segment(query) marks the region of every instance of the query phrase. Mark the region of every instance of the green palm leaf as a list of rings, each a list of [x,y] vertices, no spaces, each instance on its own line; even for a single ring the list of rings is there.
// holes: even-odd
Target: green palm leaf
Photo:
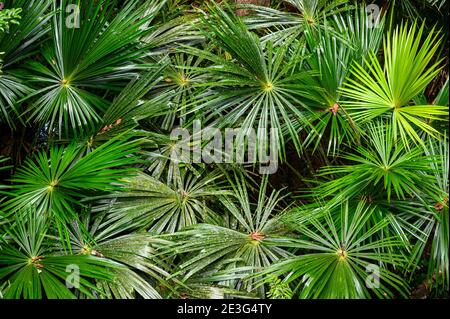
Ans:
[[[27,97],[37,97],[27,111],[27,118],[41,124],[47,123],[58,128],[58,133],[61,137],[63,128],[66,135],[71,131],[81,133],[85,130],[94,130],[95,124],[99,122],[102,114],[108,106],[108,102],[97,93],[93,93],[93,89],[108,90],[117,90],[124,86],[124,80],[129,79],[134,76],[142,63],[138,60],[143,58],[148,47],[139,44],[139,39],[148,32],[142,26],[153,18],[153,15],[143,17],[145,11],[150,2],[139,6],[137,1],[128,1],[121,11],[113,16],[114,5],[115,1],[105,3],[92,0],[86,0],[85,4],[80,7],[80,15],[84,17],[80,21],[80,28],[69,28],[65,26],[67,15],[65,7],[69,3],[65,0],[60,2],[59,7],[55,2],[53,10],[58,11],[52,21],[52,42],[44,49],[43,54],[46,64],[34,61],[29,63],[30,70],[35,73],[29,80],[43,84],[42,88]]]
[[[264,179],[259,190],[258,201],[254,205],[250,200],[246,183],[242,176],[236,178],[232,184],[234,197],[221,197],[221,201],[230,217],[225,216],[224,221],[218,224],[198,224],[169,236],[175,243],[164,250],[170,253],[187,254],[187,259],[183,259],[176,274],[183,275],[183,282],[191,277],[197,282],[216,282],[233,286],[251,292],[255,288],[251,280],[246,282],[239,279],[256,272],[276,261],[290,255],[287,251],[277,246],[281,243],[290,239],[283,237],[286,231],[274,215],[282,199],[280,192],[274,191],[268,196],[266,195],[267,179]],[[264,289],[259,288],[258,292],[264,296]]]
[[[108,211],[108,220],[105,224],[106,230],[118,227],[146,229],[153,233],[172,232],[197,223],[201,221],[210,221],[217,218],[206,202],[210,198],[228,193],[213,183],[221,176],[218,172],[209,173],[205,172],[198,175],[185,170],[181,170],[181,175],[170,184],[166,184],[144,173],[139,174],[131,179],[127,179],[127,183],[120,191],[108,196],[100,197],[99,203],[93,211]]]
[[[101,215],[94,219],[87,214],[83,219],[83,226],[76,223],[71,232],[71,244],[73,251],[83,255],[99,256],[103,259],[112,261],[123,266],[117,269],[112,270],[115,276],[114,281],[101,280],[97,281],[97,285],[105,298],[132,299],[140,296],[146,299],[160,299],[161,297],[156,285],[162,285],[170,289],[170,284],[164,279],[170,276],[166,269],[170,268],[165,261],[160,258],[157,254],[156,249],[161,246],[167,245],[167,241],[155,238],[148,234],[142,233],[131,233],[118,236],[125,231],[119,227],[111,230],[108,234],[102,231],[102,224],[106,222],[105,215]],[[88,228],[88,235],[82,230]]]
[[[324,20],[323,29],[316,29],[306,26],[304,34],[306,42],[306,48],[309,54],[307,61],[308,66],[318,74],[316,86],[323,88],[317,95],[315,99],[318,105],[311,105],[315,111],[311,116],[311,121],[315,123],[315,129],[310,131],[304,143],[308,145],[314,143],[315,149],[319,146],[324,137],[328,137],[327,153],[335,154],[343,142],[351,143],[358,139],[360,132],[344,108],[340,106],[342,98],[340,89],[346,82],[352,63],[357,62],[362,64],[369,53],[378,51],[384,28],[384,18],[380,19],[377,26],[373,27],[367,23],[366,7],[365,6],[348,11],[346,15],[334,15],[334,21]]]
[[[28,211],[28,213],[17,217],[12,225],[6,230],[9,237],[6,243],[0,247],[0,280],[8,283],[4,289],[4,298],[16,299],[20,298],[31,299],[41,299],[45,297],[51,299],[74,299],[75,296],[71,289],[73,288],[89,297],[94,297],[93,292],[97,290],[92,280],[113,280],[113,275],[109,269],[119,267],[115,263],[90,256],[72,255],[66,255],[56,249],[56,245],[49,246],[48,233],[48,221],[42,214]],[[70,281],[71,269],[77,269],[79,277]],[[68,286],[67,282],[71,283],[72,287]]]
[[[347,197],[353,198],[366,193],[386,195],[388,203],[394,193],[397,198],[403,199],[414,196],[421,198],[423,192],[439,199],[442,193],[436,186],[432,170],[428,163],[436,163],[437,159],[423,154],[423,149],[418,146],[411,148],[406,147],[403,143],[395,144],[395,135],[392,125],[388,123],[384,124],[368,126],[369,136],[369,145],[365,147],[361,146],[356,149],[357,154],[343,155],[344,159],[351,161],[350,165],[327,167],[322,169],[320,175],[325,176],[335,175],[335,178],[318,186],[314,192],[318,199],[334,195],[333,202],[337,203]]]
[[[338,13],[349,10],[351,7],[348,0],[339,0],[335,1],[323,0],[284,0],[285,4],[292,6],[295,10],[284,11],[271,8],[251,5],[240,5],[253,11],[255,14],[247,18],[245,21],[251,29],[263,29],[268,33],[262,37],[263,41],[272,41],[276,44],[282,44],[286,39],[302,37],[306,26],[310,25],[315,28],[321,28],[324,19]]]
[[[425,147],[425,154],[439,158],[437,163],[429,163],[433,170],[437,185],[441,192],[440,194],[441,198],[437,200],[431,197],[417,203],[405,203],[400,207],[403,215],[410,215],[412,211],[416,213],[417,218],[410,222],[421,231],[418,236],[415,246],[411,255],[411,265],[415,268],[419,267],[420,258],[423,258],[423,254],[429,254],[428,272],[427,276],[431,287],[445,289],[449,287],[449,259],[448,255],[449,247],[449,210],[448,205],[449,177],[448,137],[446,136],[438,141],[429,139]]]
[[[387,225],[388,221],[384,220],[369,229],[364,230],[367,221],[374,212],[362,202],[352,207],[347,200],[340,208],[340,218],[332,218],[331,214],[326,207],[315,212],[298,210],[293,214],[286,215],[284,220],[301,234],[301,239],[293,240],[288,247],[294,247],[305,251],[305,253],[279,262],[272,265],[257,275],[284,276],[284,283],[295,283],[300,298],[360,299],[375,296],[379,298],[390,298],[394,297],[394,291],[406,296],[407,287],[404,281],[397,275],[388,269],[388,265],[401,265],[404,261],[404,257],[399,254],[388,254],[378,251],[386,247],[401,247],[402,243],[394,238],[384,238],[372,239],[377,233]],[[378,269],[379,282],[372,286],[366,283],[373,278],[367,269]]]
[[[310,72],[298,69],[302,58],[300,49],[289,52],[289,45],[281,47],[274,47],[270,42],[263,45],[256,35],[247,30],[243,22],[216,6],[209,7],[210,14],[204,17],[204,22],[216,45],[226,52],[224,56],[215,54],[208,51],[189,47],[184,50],[190,54],[196,55],[214,64],[204,70],[210,76],[210,80],[201,84],[211,89],[199,96],[195,102],[195,106],[189,108],[189,112],[195,112],[200,111],[204,114],[206,121],[211,121],[219,127],[237,127],[242,128],[236,137],[237,145],[243,144],[249,131],[253,129],[257,132],[257,141],[271,150],[275,147],[269,144],[271,129],[275,132],[274,140],[278,142],[280,154],[283,158],[285,141],[290,138],[300,153],[301,147],[298,132],[300,126],[309,127],[304,111],[309,110],[305,100],[313,96],[310,92],[316,89]]]
[[[20,17],[14,16],[17,20],[14,24],[10,24],[6,33],[0,27],[0,121],[6,122],[10,128],[14,128],[21,112],[20,108],[17,104],[20,99],[33,92],[29,86],[23,79],[26,74],[21,70],[15,69],[18,63],[27,57],[40,43],[49,30],[47,23],[50,17],[48,10],[51,4],[50,0],[39,1],[35,0],[20,0],[16,1],[6,1],[5,6],[17,9],[10,9],[0,12],[7,12],[11,10],[15,12],[20,12]]]
[[[129,139],[133,136],[124,136],[118,135],[117,137],[99,147],[85,156],[81,156],[79,147],[74,143],[66,147],[51,147],[49,154],[42,152],[38,153],[34,159],[28,159],[13,177],[13,185],[8,193],[12,198],[5,203],[2,208],[6,215],[17,213],[30,206],[34,206],[39,213],[48,214],[53,218],[62,234],[67,232],[66,226],[72,218],[76,217],[76,209],[83,192],[110,192],[118,189],[120,184],[124,183],[121,179],[126,177],[132,170],[129,165],[135,163],[137,159],[127,156],[136,151],[136,143]]]
[[[366,123],[380,117],[387,117],[392,118],[394,138],[401,137],[404,143],[408,145],[407,137],[418,143],[423,143],[416,130],[418,129],[434,137],[439,133],[426,121],[431,120],[443,120],[448,113],[448,107],[435,105],[409,105],[412,99],[421,93],[438,74],[440,61],[432,62],[433,57],[439,46],[439,35],[432,30],[426,38],[422,39],[424,24],[418,29],[416,24],[409,27],[405,24],[391,31],[384,40],[384,69],[374,54],[370,55],[367,72],[360,64],[355,64],[352,74],[354,79],[350,78],[342,91],[343,96],[350,99],[342,103],[357,123]]]

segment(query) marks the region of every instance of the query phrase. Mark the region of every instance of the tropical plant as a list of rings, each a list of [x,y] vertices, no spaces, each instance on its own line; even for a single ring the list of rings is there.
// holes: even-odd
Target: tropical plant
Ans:
[[[148,1],[144,5],[137,7],[137,1],[128,1],[121,11],[111,19],[115,7],[113,2],[87,0],[79,9],[79,14],[84,18],[79,20],[79,25],[67,26],[67,22],[70,17],[65,9],[70,2],[61,0],[58,7],[55,2],[53,10],[58,13],[53,16],[52,21],[53,43],[48,43],[43,52],[44,62],[31,61],[28,65],[35,75],[29,80],[42,84],[42,88],[27,97],[38,97],[29,107],[27,117],[41,124],[48,122],[51,128],[57,127],[60,137],[64,131],[65,135],[82,130],[93,130],[95,125],[100,119],[100,114],[108,107],[108,102],[98,94],[94,94],[84,88],[93,88],[105,90],[119,90],[125,81],[135,75],[149,45],[140,45],[138,40],[148,32],[142,26],[153,18],[154,10],[151,15],[146,15],[146,9],[153,3]]]
[[[173,252],[187,254],[188,258],[180,264],[178,273],[182,274],[185,281],[196,274],[196,281],[205,282],[218,282],[222,284],[229,282],[234,288],[241,287],[250,292],[255,288],[251,281],[243,282],[239,280],[247,275],[258,271],[276,261],[289,256],[289,252],[279,248],[280,242],[289,241],[289,238],[285,237],[286,227],[278,221],[274,214],[283,198],[280,191],[274,191],[268,196],[266,195],[267,185],[267,178],[263,180],[259,190],[257,203],[252,203],[249,198],[248,187],[243,176],[239,176],[230,181],[233,191],[233,196],[223,196],[219,200],[226,209],[227,214],[216,224],[197,224],[168,236],[175,243],[166,247],[169,254]],[[265,289],[259,289],[259,293],[263,295]]]
[[[45,216],[30,209],[24,214],[18,216],[7,230],[6,242],[0,246],[0,280],[9,283],[3,290],[4,298],[17,299],[17,298],[38,299],[45,297],[50,299],[61,298],[77,298],[69,288],[74,288],[79,292],[93,297],[93,291],[97,290],[92,280],[104,280],[109,281],[113,279],[112,269],[117,268],[116,264],[92,256],[69,254],[63,254],[54,243],[58,240],[48,234],[49,222]],[[79,276],[71,281],[68,275],[70,271],[75,272]]]
[[[106,209],[108,213],[108,220],[105,224],[114,227],[145,229],[153,233],[160,233],[165,231],[172,232],[197,223],[199,221],[207,221],[214,220],[215,214],[207,205],[206,200],[212,197],[227,194],[227,190],[221,190],[214,183],[221,175],[215,172],[196,175],[184,169],[174,183],[166,184],[144,173],[139,174],[126,181],[125,187],[119,191],[108,196],[103,196],[93,211],[102,211]]]
[[[318,104],[310,119],[315,125],[314,130],[310,131],[305,141],[306,145],[314,142],[316,149],[324,136],[328,139],[327,153],[336,154],[342,142],[353,142],[358,139],[360,133],[347,112],[341,105],[343,98],[340,89],[347,82],[352,63],[363,63],[368,55],[378,51],[384,28],[384,17],[379,19],[376,26],[368,24],[365,8],[361,7],[347,12],[344,16],[335,15],[332,24],[334,28],[330,27],[326,19],[324,23],[324,30],[320,29],[316,30],[309,26],[305,27],[304,35],[308,54],[307,65],[314,71],[321,75],[317,77],[317,86],[322,88],[315,100]]]
[[[384,219],[370,228],[366,228],[366,223],[375,210],[363,202],[352,204],[347,201],[342,204],[337,218],[330,212],[326,206],[313,212],[298,210],[284,217],[301,235],[300,239],[293,240],[287,245],[307,251],[305,253],[279,262],[272,265],[258,275],[285,275],[284,282],[294,282],[300,298],[351,298],[369,298],[373,294],[381,298],[392,297],[394,291],[401,293],[405,296],[406,286],[402,278],[388,269],[388,265],[400,266],[404,257],[400,254],[388,254],[380,252],[384,247],[402,246],[401,242],[392,237],[388,238],[377,237],[378,232],[387,225],[388,221]],[[372,282],[371,274],[366,271],[372,267],[377,273],[377,278]],[[383,281],[376,282],[379,278]]]
[[[48,156],[46,152],[39,152],[34,159],[28,159],[13,177],[13,184],[10,191],[5,191],[6,195],[11,195],[11,199],[7,201],[1,206],[7,217],[12,214],[19,214],[23,211],[32,207],[39,213],[51,216],[62,235],[67,234],[67,226],[72,218],[78,216],[75,207],[79,206],[78,202],[83,192],[111,192],[119,187],[122,178],[134,170],[128,166],[137,160],[128,156],[136,150],[136,143],[130,139],[131,136],[119,136],[100,146],[85,156],[80,156],[80,149],[75,142],[66,147],[58,146],[51,147]]]
[[[4,32],[9,30],[9,25],[12,24],[18,24],[18,19],[20,19],[21,8],[15,8],[6,10],[0,12],[0,32]]]
[[[283,299],[448,298],[449,285],[448,132],[448,0],[374,1],[370,4],[347,0],[234,0],[212,1],[184,0],[59,0],[4,0],[0,2],[0,298],[23,299],[139,299],[264,298]]]
[[[236,137],[238,145],[246,142],[245,137],[248,131],[254,128],[257,132],[257,140],[268,148],[274,145],[268,143],[273,137],[280,148],[280,156],[284,155],[284,146],[287,138],[292,140],[299,152],[302,147],[298,135],[298,123],[309,126],[303,111],[308,109],[303,100],[311,95],[307,92],[314,88],[311,72],[298,69],[301,59],[300,51],[289,52],[289,45],[275,48],[271,42],[264,44],[256,35],[249,31],[242,21],[228,14],[222,9],[216,5],[211,5],[207,7],[211,13],[203,22],[214,42],[225,54],[215,54],[209,51],[190,47],[183,49],[189,53],[198,56],[213,63],[203,71],[210,75],[210,79],[199,85],[207,86],[211,89],[199,96],[195,102],[195,107],[190,107],[190,113],[199,110],[206,116],[206,120],[212,120],[219,127],[237,127],[241,128]],[[271,136],[271,129],[282,133]]]
[[[352,118],[358,123],[366,123],[380,117],[387,117],[392,119],[393,131],[393,138],[401,137],[405,145],[409,145],[408,136],[416,143],[422,142],[418,134],[417,129],[433,136],[440,133],[426,121],[433,120],[444,120],[448,112],[448,106],[428,105],[409,105],[413,98],[420,94],[437,75],[440,69],[439,65],[441,61],[432,61],[434,55],[439,47],[439,34],[431,30],[425,40],[421,41],[424,30],[424,23],[419,29],[416,23],[411,26],[403,24],[390,32],[384,40],[384,69],[374,55],[370,55],[368,72],[360,64],[356,64],[351,72],[356,79],[350,79],[343,91],[343,95],[350,100],[343,101],[343,106],[348,110]]]
[[[293,37],[302,37],[305,29],[308,25],[317,28],[322,27],[321,22],[328,17],[350,9],[349,0],[339,0],[335,1],[321,0],[283,0],[284,4],[291,6],[295,8],[295,12],[274,9],[259,6],[247,5],[242,6],[247,7],[254,11],[256,15],[248,17],[247,22],[251,28],[265,28],[268,34],[262,37],[263,40],[273,40],[277,43],[281,43],[288,38]]]
[[[161,296],[155,287],[158,283],[170,288],[170,285],[165,280],[169,275],[166,270],[169,266],[164,261],[160,259],[156,252],[156,247],[167,244],[165,240],[158,239],[144,233],[134,233],[118,236],[117,233],[123,230],[119,227],[106,231],[102,231],[102,224],[105,218],[104,213],[90,220],[92,216],[84,215],[79,223],[75,223],[71,230],[71,246],[75,252],[81,255],[88,255],[100,257],[101,259],[121,265],[121,267],[115,268],[110,271],[114,274],[114,280],[106,280],[100,279],[96,281],[96,285],[100,292],[103,298],[131,299],[138,297],[142,297],[146,299],[160,299]],[[153,278],[152,282],[148,281],[148,277]],[[83,231],[86,228],[88,232]]]
[[[0,71],[0,122],[6,122],[10,127],[14,128],[22,110],[17,108],[17,102],[26,95],[33,93],[29,84],[25,83],[21,75],[23,75],[23,70],[17,69],[18,63],[24,60],[40,43],[49,30],[47,23],[50,15],[47,11],[51,2],[50,0],[39,1],[33,0],[29,1],[23,0],[17,1],[6,1],[5,6],[10,9],[0,10],[0,15],[4,12],[14,12],[14,15],[8,14],[7,15],[16,19],[9,19],[7,30],[0,30]],[[15,23],[11,24],[13,20]],[[20,12],[19,16],[16,15]]]
[[[393,130],[393,125],[388,123],[368,126],[370,146],[362,147],[357,147],[355,151],[342,157],[352,163],[349,165],[343,165],[323,168],[319,175],[323,176],[332,174],[335,176],[332,180],[322,183],[317,187],[317,191],[314,195],[321,199],[330,196],[335,196],[332,201],[337,203],[346,198],[353,198],[362,194],[380,194],[386,197],[389,203],[393,194],[399,199],[403,199],[407,196],[414,196],[420,199],[424,192],[435,198],[440,199],[443,192],[439,190],[435,182],[434,173],[440,171],[436,158],[423,154],[423,148],[419,146],[410,149],[400,141],[396,145]],[[434,167],[429,166],[432,162]]]

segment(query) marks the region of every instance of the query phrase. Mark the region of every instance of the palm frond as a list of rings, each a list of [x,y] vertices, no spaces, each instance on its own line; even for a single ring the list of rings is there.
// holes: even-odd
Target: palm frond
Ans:
[[[198,224],[180,231],[169,236],[174,243],[165,250],[169,253],[188,254],[186,259],[179,265],[179,270],[175,274],[183,276],[183,281],[191,278],[197,282],[216,282],[233,286],[252,293],[255,287],[251,280],[246,282],[239,280],[250,274],[258,272],[263,268],[278,260],[290,256],[289,252],[279,247],[280,243],[289,240],[285,235],[286,229],[280,224],[275,215],[281,200],[280,192],[273,191],[269,196],[266,195],[267,179],[263,181],[259,190],[259,197],[255,204],[250,201],[246,183],[242,176],[237,176],[232,183],[233,189],[233,197],[221,197],[221,203],[226,209],[229,215],[223,222],[216,224]],[[264,289],[260,288],[258,292],[264,296]]]
[[[304,254],[286,259],[272,265],[257,275],[258,277],[265,276],[284,276],[283,282],[294,284],[300,298],[360,299],[375,296],[379,298],[393,298],[395,293],[400,293],[406,297],[407,286],[401,277],[389,270],[389,266],[402,264],[405,258],[399,254],[385,254],[378,251],[383,248],[389,246],[401,247],[402,243],[394,238],[384,238],[372,239],[388,222],[384,220],[361,233],[368,219],[374,211],[360,202],[356,207],[350,206],[348,201],[344,201],[340,208],[340,219],[332,218],[330,212],[325,208],[318,212],[296,211],[296,215],[286,215],[285,220],[302,235],[301,239],[294,240],[288,245],[306,251]],[[367,270],[372,269],[377,269],[376,286],[366,284],[373,278]],[[299,214],[302,221],[297,222]]]
[[[39,213],[51,215],[63,236],[67,231],[66,226],[71,219],[76,217],[76,208],[83,192],[110,192],[118,189],[120,184],[124,183],[123,179],[134,170],[129,166],[137,161],[134,157],[127,157],[136,150],[136,142],[130,139],[133,136],[119,136],[100,146],[90,153],[84,156],[80,156],[80,149],[75,142],[66,147],[56,146],[50,148],[49,154],[40,151],[33,159],[28,159],[13,177],[13,184],[7,193],[11,198],[1,206],[7,216],[20,213],[24,209],[33,206]]]
[[[228,193],[213,184],[221,175],[217,172],[201,172],[198,176],[191,172],[181,169],[181,175],[170,184],[166,184],[145,173],[140,173],[136,176],[127,180],[127,184],[119,191],[110,195],[100,197],[98,204],[93,211],[108,211],[108,220],[105,224],[105,232],[112,228],[121,227],[144,229],[157,234],[164,232],[173,232],[202,221],[210,221],[216,219],[216,215],[207,203],[207,199]]]
[[[329,196],[335,196],[332,201],[337,203],[344,198],[352,198],[368,194],[386,196],[389,203],[393,195],[400,199],[412,197],[421,198],[425,193],[435,198],[439,199],[442,193],[436,186],[432,170],[428,163],[436,163],[438,159],[425,155],[421,146],[407,147],[402,143],[395,144],[395,134],[391,123],[379,123],[368,127],[369,143],[367,147],[360,146],[356,148],[356,154],[343,155],[344,159],[351,161],[351,165],[346,165],[323,168],[318,176],[337,176],[332,180],[318,186],[314,193],[319,198],[325,198]]]
[[[3,289],[4,298],[11,299],[23,298],[28,299],[41,299],[45,297],[49,299],[76,299],[75,295],[71,288],[89,297],[94,298],[94,292],[98,291],[92,280],[104,280],[108,281],[113,279],[113,274],[107,269],[118,268],[117,264],[93,256],[67,255],[55,249],[56,245],[50,246],[47,238],[48,226],[48,221],[41,213],[31,210],[25,214],[17,216],[12,225],[8,229],[8,242],[0,247],[0,280],[8,282],[7,286]],[[71,274],[77,277],[70,278]]]
[[[78,28],[67,28],[65,25],[67,14],[65,9],[68,2],[64,0],[58,6],[55,2],[53,9],[58,13],[54,15],[52,22],[53,41],[44,50],[45,63],[34,61],[29,63],[29,68],[34,74],[29,81],[40,83],[42,87],[26,98],[37,97],[27,111],[27,118],[41,124],[49,123],[50,127],[57,127],[59,136],[71,132],[80,133],[81,128],[93,131],[109,103],[102,96],[92,92],[93,88],[103,90],[116,90],[124,86],[124,80],[134,77],[142,64],[139,60],[143,58],[147,47],[139,44],[139,39],[148,32],[141,26],[152,19],[152,15],[143,17],[147,5],[138,5],[137,1],[128,1],[121,11],[113,17],[114,2],[100,2],[89,0],[80,7],[80,13],[83,17]]]
[[[374,54],[370,54],[370,58],[367,62],[369,71],[366,70],[357,62],[351,72],[354,77],[349,79],[341,94],[349,100],[343,102],[343,106],[348,110],[352,118],[358,123],[366,123],[381,117],[392,118],[394,138],[400,137],[407,146],[409,137],[416,143],[422,143],[417,131],[417,129],[435,137],[440,133],[427,122],[431,120],[443,120],[448,113],[448,107],[435,105],[409,105],[412,99],[421,93],[436,76],[440,70],[439,65],[441,61],[432,61],[434,55],[438,49],[440,41],[439,34],[432,30],[423,41],[424,24],[418,28],[416,23],[411,26],[404,24],[391,31],[384,40],[384,69]]]

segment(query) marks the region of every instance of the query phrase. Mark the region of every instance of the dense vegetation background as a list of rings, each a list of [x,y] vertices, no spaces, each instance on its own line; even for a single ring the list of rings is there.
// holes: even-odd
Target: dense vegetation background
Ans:
[[[371,4],[345,0],[195,1],[184,0],[124,1],[80,0],[76,16],[69,0],[8,0],[0,3],[0,292],[1,298],[422,298],[448,297],[449,282],[448,137],[448,2],[444,0],[375,1]],[[258,129],[257,143],[278,153],[278,171],[269,175],[259,174],[259,162],[242,165],[230,163],[195,163],[186,158],[173,157],[181,150],[169,134],[178,126],[192,131],[196,120],[204,127]],[[271,128],[281,132],[273,145],[265,145]],[[250,146],[244,136],[238,136],[233,148]]]

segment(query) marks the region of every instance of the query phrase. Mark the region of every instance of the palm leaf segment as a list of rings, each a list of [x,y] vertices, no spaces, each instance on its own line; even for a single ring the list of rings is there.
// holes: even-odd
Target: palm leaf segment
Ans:
[[[305,250],[304,254],[284,260],[269,267],[257,276],[285,276],[284,282],[296,284],[300,298],[322,298],[341,299],[370,298],[373,294],[380,298],[392,298],[396,292],[406,296],[407,287],[402,278],[389,270],[388,266],[399,266],[404,262],[404,258],[401,254],[384,253],[379,251],[387,247],[402,247],[401,241],[391,238],[377,237],[379,233],[389,222],[385,219],[366,230],[367,221],[375,210],[363,202],[352,205],[348,202],[344,202],[337,213],[340,218],[335,218],[326,207],[322,207],[315,211],[304,211],[297,209],[292,213],[285,216],[284,221],[301,234],[300,240],[293,239],[289,247]],[[369,271],[376,270],[375,276]]]
[[[0,246],[0,280],[8,283],[3,291],[4,298],[17,299],[21,298],[32,299],[41,299],[45,297],[51,299],[59,298],[66,299],[76,299],[72,289],[74,287],[77,292],[93,298],[95,293],[100,291],[95,287],[95,280],[102,280],[109,281],[113,279],[113,274],[110,270],[120,266],[116,263],[98,258],[93,256],[72,254],[65,254],[54,244],[49,246],[48,233],[49,227],[48,220],[41,214],[29,210],[26,215],[19,215],[7,229],[9,239]],[[71,274],[78,277],[70,277]]]
[[[49,123],[52,128],[57,126],[59,134],[73,132],[80,132],[82,126],[94,130],[108,104],[105,100],[91,90],[116,90],[124,86],[122,79],[128,79],[134,76],[141,63],[139,59],[143,58],[146,47],[139,44],[139,39],[146,33],[146,29],[141,27],[154,16],[145,16],[146,5],[137,6],[137,1],[128,1],[120,12],[112,18],[115,1],[102,2],[91,0],[87,0],[80,8],[81,19],[79,28],[66,26],[68,15],[65,8],[69,2],[65,0],[60,2],[59,6],[55,3],[53,9],[59,13],[54,15],[52,24],[53,40],[45,49],[43,53],[46,63],[30,62],[30,69],[40,75],[30,79],[44,86],[28,97],[36,96],[37,100],[30,106],[27,117],[41,124]]]
[[[439,35],[432,30],[424,40],[422,40],[425,24],[418,28],[416,24],[409,27],[405,24],[388,33],[390,34],[384,39],[384,69],[374,54],[370,55],[367,72],[358,62],[351,72],[354,77],[349,79],[341,94],[349,100],[343,102],[343,106],[348,110],[352,118],[358,123],[366,123],[380,117],[386,117],[391,118],[393,125],[393,138],[401,137],[404,143],[408,146],[408,137],[417,143],[422,143],[420,131],[435,137],[440,133],[429,124],[429,120],[443,120],[448,114],[448,107],[435,105],[410,105],[411,100],[422,93],[427,86],[438,74],[440,61],[432,61],[440,43]]]
[[[183,275],[183,280],[190,279],[202,282],[217,282],[223,284],[231,284],[237,288],[241,287],[252,293],[255,288],[252,280],[244,281],[239,280],[282,258],[289,256],[288,252],[278,246],[279,242],[290,240],[284,236],[286,229],[274,215],[282,198],[279,191],[273,191],[270,196],[266,196],[267,179],[264,180],[259,191],[258,203],[254,204],[250,202],[248,190],[244,180],[236,177],[236,181],[232,182],[233,192],[233,197],[222,197],[221,202],[229,213],[229,217],[219,224],[198,224],[169,236],[174,242],[172,247],[168,247],[167,252],[174,252],[180,254],[188,253],[186,260],[179,265],[179,270],[175,275]],[[265,293],[261,286],[258,290],[260,294]]]
[[[76,218],[76,209],[79,205],[79,199],[83,197],[83,192],[110,192],[118,189],[124,175],[133,171],[128,166],[137,160],[127,156],[136,150],[136,143],[130,139],[130,135],[125,138],[119,134],[116,138],[104,144],[85,156],[81,154],[80,149],[75,143],[65,147],[52,147],[48,156],[46,152],[39,152],[34,159],[28,159],[13,177],[14,185],[11,186],[12,192],[12,198],[3,205],[2,209],[9,214],[18,213],[32,206],[40,213],[51,215],[62,234],[67,232],[66,227],[71,218]]]

